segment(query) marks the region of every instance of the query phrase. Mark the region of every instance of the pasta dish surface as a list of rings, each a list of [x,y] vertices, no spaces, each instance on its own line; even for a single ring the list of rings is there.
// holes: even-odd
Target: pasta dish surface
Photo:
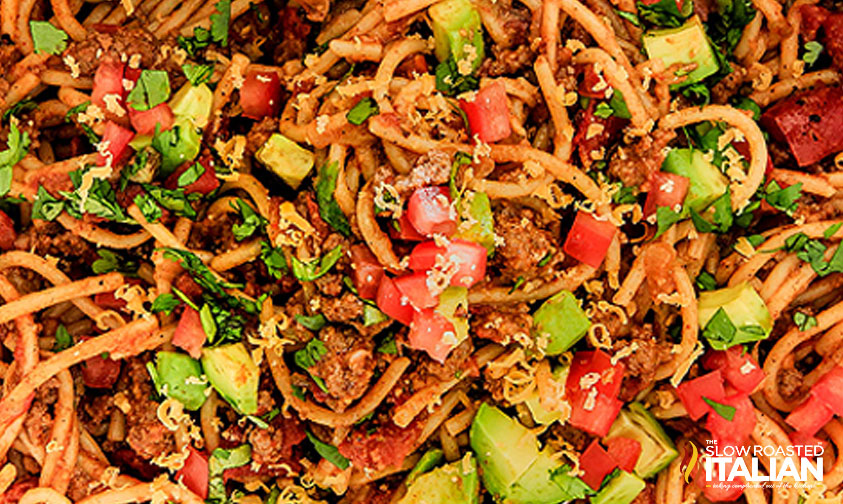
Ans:
[[[529,504],[840,503],[843,499],[843,98],[843,7],[828,0],[0,0],[0,504],[240,503]]]

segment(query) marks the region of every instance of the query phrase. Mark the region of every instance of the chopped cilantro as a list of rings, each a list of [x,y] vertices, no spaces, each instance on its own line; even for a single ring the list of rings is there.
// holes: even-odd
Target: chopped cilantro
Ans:
[[[614,112],[612,108],[609,104],[605,102],[601,102],[596,106],[594,110],[593,115],[599,118],[606,119],[611,116]]]
[[[326,325],[327,321],[323,314],[319,314],[310,316],[299,314],[295,314],[295,320],[300,324],[306,328],[313,331],[318,331]]]
[[[732,421],[735,415],[736,411],[735,407],[719,403],[704,396],[702,398],[704,402],[711,406],[715,413],[728,421]]]
[[[126,275],[134,275],[137,271],[139,265],[136,261],[128,259],[108,249],[101,248],[96,251],[99,258],[92,263],[92,271],[97,274],[102,274],[116,271]]]
[[[15,121],[12,121],[7,140],[7,148],[0,152],[0,196],[5,196],[9,191],[11,187],[13,168],[28,152],[30,141],[28,133],[19,130]]]
[[[817,326],[818,322],[816,318],[801,312],[796,312],[793,316],[793,320],[799,330],[803,332]]]
[[[825,239],[830,239],[836,234],[843,224],[843,222],[839,222],[835,224],[834,224],[828,228],[824,231],[823,235]]]
[[[348,122],[355,125],[361,125],[370,117],[378,114],[379,110],[378,106],[374,99],[367,97],[362,99],[353,106],[346,115]]]
[[[186,187],[194,183],[202,177],[206,170],[202,164],[197,162],[189,167],[179,175],[177,182],[178,188]]]
[[[816,40],[805,43],[804,48],[804,54],[802,59],[806,64],[809,67],[813,66],[816,63],[824,49],[823,45]]]
[[[677,4],[676,0],[659,0],[658,2],[650,4],[646,4],[640,1],[636,2],[639,18],[649,23],[659,27],[675,28],[681,26],[686,18],[692,14],[693,10],[693,2],[686,0],[683,1],[681,11]]]
[[[695,283],[697,287],[700,291],[709,291],[717,289],[717,283],[713,275],[703,270],[697,277]]]
[[[52,196],[43,186],[39,186],[37,194],[32,207],[31,218],[49,221],[53,220],[64,210],[64,202]]]
[[[167,72],[162,70],[142,70],[135,86],[127,96],[127,104],[136,110],[143,111],[151,109],[160,104],[166,102],[170,95],[170,84]]]
[[[308,282],[313,281],[325,275],[336,263],[342,255],[342,245],[338,245],[318,260],[316,259],[304,262],[291,255],[292,266],[292,270],[295,277],[302,282]]]
[[[242,219],[243,223],[236,223],[232,225],[232,231],[237,241],[241,241],[251,236],[256,232],[259,232],[267,224],[266,220],[261,216],[249,205],[239,198],[235,202],[231,204],[234,209],[238,210]]]
[[[223,47],[228,46],[228,38],[231,13],[231,0],[221,0],[215,4],[215,8],[216,12],[210,15],[211,25],[210,34],[213,41],[218,42]]]
[[[180,303],[180,299],[172,293],[164,293],[159,295],[153,300],[150,312],[155,313],[162,313],[170,315]]]
[[[310,431],[306,431],[307,437],[313,445],[318,454],[341,470],[344,470],[348,468],[350,464],[349,460],[343,456],[335,446],[323,442],[314,436]]]
[[[64,325],[60,324],[57,328],[55,334],[55,342],[53,346],[53,351],[58,352],[66,349],[73,345],[73,339]]]
[[[682,219],[681,213],[674,211],[666,206],[658,207],[656,212],[657,226],[657,231],[653,239],[658,238],[674,224]]]
[[[135,204],[143,215],[147,222],[152,223],[157,222],[162,217],[163,212],[154,199],[146,193],[141,193],[136,196],[134,200]]]
[[[801,191],[802,183],[800,182],[789,186],[785,188],[781,188],[777,182],[774,180],[768,183],[764,190],[764,198],[768,204],[781,211],[785,212],[788,216],[792,216],[795,211],[798,207],[798,201],[801,196]]]
[[[2,115],[2,120],[4,121],[8,120],[12,116],[18,116],[22,114],[38,108],[38,103],[31,99],[27,98],[16,103],[12,106],[7,109]]]
[[[477,90],[479,86],[479,80],[473,75],[462,75],[458,70],[457,65],[452,55],[444,61],[438,64],[435,70],[436,89],[444,94],[448,96],[453,96],[470,91]]]
[[[191,205],[191,200],[200,198],[198,193],[185,194],[184,189],[166,189],[159,186],[148,184],[141,184],[152,199],[163,207],[174,212],[178,215],[193,219],[197,218],[197,213]]]
[[[269,273],[273,278],[280,279],[289,270],[282,249],[280,248],[272,247],[266,240],[261,243],[261,251],[260,258],[266,266]]]
[[[191,84],[193,86],[198,86],[209,81],[213,74],[214,70],[214,66],[211,64],[197,64],[185,63],[181,67],[187,79]]]
[[[318,178],[315,188],[317,201],[320,215],[322,219],[346,237],[351,235],[351,227],[345,215],[342,211],[334,196],[339,172],[339,165],[335,162],[326,162],[319,170]]]

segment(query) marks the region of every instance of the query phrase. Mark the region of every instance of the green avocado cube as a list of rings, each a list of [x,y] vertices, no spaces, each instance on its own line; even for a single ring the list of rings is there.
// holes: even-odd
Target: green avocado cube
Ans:
[[[624,471],[620,471],[617,475],[610,480],[596,495],[591,498],[591,504],[630,504],[646,486],[645,482],[635,474]]]
[[[477,504],[479,500],[479,480],[476,461],[469,451],[462,459],[417,476],[409,486],[407,492],[397,504]]]
[[[156,354],[157,387],[162,395],[179,400],[187,410],[195,411],[199,409],[205,401],[207,397],[205,393],[208,388],[207,380],[202,378],[202,370],[198,361],[185,354],[176,352],[161,351]]]
[[[656,418],[641,403],[633,402],[627,407],[623,408],[614,422],[604,440],[620,437],[633,439],[639,442],[642,450],[633,471],[641,478],[649,478],[655,475],[667,466],[678,454],[673,441],[669,438]]]
[[[696,64],[696,68],[689,72],[685,81],[673,87],[680,87],[700,81],[717,72],[719,68],[718,62],[701,22],[697,16],[693,16],[680,27],[648,31],[642,37],[645,51],[650,59],[661,59],[666,69],[675,64]]]
[[[663,171],[687,177],[690,183],[684,202],[684,208],[701,212],[717,199],[725,193],[729,186],[726,178],[721,172],[709,159],[704,152],[697,149],[683,148],[676,148],[669,151],[662,165]]]
[[[278,133],[274,133],[257,152],[256,157],[259,161],[272,171],[292,188],[297,189],[305,177],[307,177],[314,165],[315,158],[313,153],[303,148],[293,141]]]
[[[701,292],[698,298],[698,314],[699,326],[713,348],[718,349],[724,349],[742,343],[764,339],[769,335],[772,328],[772,317],[764,301],[752,286],[747,282],[743,282],[737,285],[713,291]],[[710,323],[718,326],[709,328]],[[730,328],[729,321],[734,332]]]
[[[224,399],[238,412],[245,415],[255,414],[257,410],[257,396],[260,371],[242,342],[209,348],[203,348],[201,360],[202,366],[211,384]]]
[[[579,341],[589,330],[591,323],[574,295],[569,291],[564,290],[545,301],[533,315],[533,336],[540,346],[544,346],[544,354],[549,355],[557,355],[566,351]]]
[[[466,60],[469,64],[472,72],[478,68],[485,56],[482,26],[480,15],[469,0],[443,0],[431,6],[428,11],[431,19],[435,42],[434,51],[438,60],[443,61],[452,55],[459,68],[461,61]]]

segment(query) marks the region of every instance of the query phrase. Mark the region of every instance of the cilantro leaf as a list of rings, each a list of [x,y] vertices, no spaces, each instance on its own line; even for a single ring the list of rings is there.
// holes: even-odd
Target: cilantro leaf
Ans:
[[[702,398],[704,402],[711,406],[715,413],[725,419],[729,421],[733,421],[736,411],[735,407],[719,403],[704,396]]]
[[[599,118],[606,119],[611,116],[614,112],[612,108],[609,104],[605,102],[601,102],[596,106],[594,110],[593,115]]]
[[[163,213],[161,209],[153,198],[147,193],[137,194],[134,200],[135,205],[137,206],[143,215],[147,222],[152,223],[157,222],[162,217]]]
[[[728,348],[735,336],[737,329],[721,306],[715,313],[706,325],[703,331],[703,336],[707,338],[713,348]]]
[[[342,254],[342,245],[338,245],[326,254],[319,260],[315,259],[307,262],[303,262],[291,255],[292,265],[292,270],[295,277],[302,282],[308,282],[313,281],[325,275],[337,262]]]
[[[267,224],[266,220],[261,216],[249,205],[239,198],[231,206],[239,211],[241,217],[244,222],[232,224],[232,231],[237,241],[241,241],[251,236],[256,232],[259,232]]]
[[[206,502],[211,503],[229,504],[231,502],[226,494],[225,481],[223,477],[224,470],[243,466],[249,463],[251,459],[251,447],[246,443],[235,448],[226,450],[221,448],[216,448],[211,454],[208,464],[208,497]]]
[[[166,189],[159,186],[148,184],[140,184],[146,190],[150,197],[163,207],[176,213],[177,215],[186,217],[190,219],[195,219],[197,214],[191,204],[191,200],[198,199],[198,193],[185,194],[184,189]]]
[[[843,222],[839,222],[835,224],[834,224],[828,228],[824,231],[823,235],[825,239],[830,239],[836,234],[843,224]]]
[[[717,289],[717,283],[713,275],[703,270],[697,277],[695,283],[696,287],[701,291],[708,291]]]
[[[346,116],[349,123],[356,125],[361,125],[370,117],[379,114],[379,108],[375,100],[369,97],[367,97],[362,99],[350,109]]]
[[[210,15],[211,24],[210,34],[213,41],[218,42],[223,47],[228,46],[228,39],[231,10],[231,0],[221,0],[215,4],[216,13]]]
[[[49,221],[53,220],[64,210],[64,202],[52,196],[43,186],[39,186],[37,194],[32,207],[31,218]]]
[[[638,17],[651,24],[661,27],[675,28],[681,26],[686,18],[690,16],[693,11],[693,2],[686,0],[683,1],[681,11],[677,5],[676,0],[661,0],[655,3],[647,4],[640,1],[636,2],[638,13]]]
[[[719,56],[726,54],[731,54],[741,37],[745,26],[754,18],[756,12],[752,5],[751,0],[716,0],[717,12],[711,14],[706,24],[708,37],[723,51],[714,51]]]
[[[4,121],[8,120],[12,116],[18,116],[22,114],[38,108],[38,103],[31,99],[27,98],[16,103],[7,109],[2,115],[2,120]]]
[[[451,199],[455,202],[455,207],[459,209],[460,192],[457,186],[457,179],[461,167],[471,165],[472,161],[472,157],[468,154],[458,150],[454,155],[454,160],[453,160],[449,176],[449,190]]]
[[[30,21],[30,28],[34,50],[36,54],[46,53],[55,55],[59,54],[65,50],[67,46],[68,37],[67,33],[46,21]]]
[[[187,52],[189,56],[195,56],[199,49],[206,48],[211,42],[211,34],[209,30],[201,27],[195,27],[193,37],[186,37],[179,35],[176,40],[178,45]]]
[[[398,351],[397,346],[394,335],[390,335],[384,339],[377,348],[378,352],[390,355],[397,355]]]
[[[199,311],[200,317],[200,321],[207,337],[208,345],[215,346],[228,343],[233,343],[241,341],[246,322],[245,318],[240,315],[227,310],[210,300],[203,305]]]
[[[344,470],[348,468],[350,464],[349,460],[339,453],[339,450],[334,446],[323,442],[310,433],[310,431],[305,431],[308,438],[313,445],[317,453],[341,470]]]
[[[189,167],[179,175],[177,182],[178,188],[186,187],[194,183],[203,176],[206,170],[202,164],[197,162]]]
[[[55,334],[55,342],[53,346],[53,351],[58,352],[66,349],[73,345],[73,339],[64,325],[60,324],[57,328]]]
[[[28,133],[19,131],[16,123],[12,121],[6,143],[8,148],[0,152],[0,196],[5,196],[11,188],[13,172],[13,167],[27,154],[30,142]]]
[[[170,84],[167,72],[162,70],[143,70],[134,87],[128,95],[126,100],[129,105],[136,110],[141,111],[148,110],[168,100],[170,95]]]
[[[457,65],[452,55],[444,61],[438,64],[435,70],[436,88],[439,91],[448,96],[454,96],[465,92],[477,90],[479,86],[479,79],[473,75],[462,75],[458,70]]]
[[[201,143],[201,136],[191,122],[178,122],[169,130],[161,131],[157,127],[152,142],[152,147],[162,155],[160,169],[162,177],[166,177],[173,173],[177,167],[196,158],[199,154]]]
[[[229,307],[242,309],[248,313],[254,314],[259,312],[258,306],[255,302],[229,294],[225,289],[239,289],[244,285],[229,282],[222,279],[217,279],[211,270],[195,255],[188,251],[166,247],[161,249],[164,253],[164,258],[178,262],[191,276],[198,285],[209,294],[226,302]]]
[[[764,189],[765,194],[764,197],[768,204],[781,211],[785,212],[788,216],[792,216],[798,207],[798,201],[801,197],[802,182],[799,182],[782,189],[776,181],[772,179]]]
[[[272,247],[266,240],[261,243],[261,249],[260,258],[265,264],[270,275],[274,278],[281,279],[288,270],[288,267],[283,252],[281,248]]]
[[[313,337],[302,349],[298,350],[294,354],[294,362],[301,368],[307,371],[319,388],[326,392],[328,392],[323,379],[310,373],[309,368],[315,366],[327,352],[327,350],[323,342]],[[298,320],[298,316],[295,318]]]
[[[92,263],[92,269],[95,274],[102,274],[116,271],[126,275],[134,275],[137,271],[139,265],[136,261],[128,259],[119,254],[105,248],[97,249],[97,254],[100,258],[96,260]]]
[[[636,14],[634,13],[623,11],[619,9],[615,9],[616,14],[621,18],[626,20],[633,24],[633,25],[637,27],[642,27],[641,22]]]
[[[320,215],[328,224],[345,236],[351,235],[351,227],[346,217],[339,206],[334,196],[339,172],[339,165],[335,162],[326,163],[320,168],[315,188],[317,201]]]
[[[804,46],[804,54],[802,59],[803,59],[809,68],[816,63],[824,49],[823,45],[818,42],[816,40],[807,42]]]
[[[211,64],[198,64],[184,63],[181,67],[187,79],[191,84],[193,86],[198,86],[209,81],[213,74],[214,70],[214,66]]]
[[[117,202],[116,195],[109,181],[104,179],[94,178],[91,186],[84,201],[78,190],[81,186],[85,173],[91,168],[87,167],[68,173],[75,190],[72,192],[58,191],[66,200],[65,209],[73,218],[81,219],[83,214],[88,214],[100,217],[117,223],[134,223],[134,220],[127,216],[123,209]]]
[[[170,315],[180,303],[180,299],[173,294],[169,293],[164,293],[158,295],[153,301],[150,311],[153,313],[163,313]]]
[[[817,326],[818,322],[816,318],[801,312],[796,312],[793,316],[793,320],[799,330],[803,332]]]
[[[614,115],[622,119],[630,119],[631,115],[629,112],[625,99],[622,93],[617,90],[613,90],[612,96],[609,101],[609,105],[612,109]]]

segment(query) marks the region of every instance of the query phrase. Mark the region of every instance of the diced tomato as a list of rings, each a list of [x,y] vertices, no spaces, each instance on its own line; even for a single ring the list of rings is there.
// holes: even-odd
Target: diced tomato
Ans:
[[[198,359],[201,355],[202,346],[206,342],[207,337],[202,326],[200,316],[198,311],[188,306],[183,311],[173,336],[172,343],[176,346],[183,349],[192,357]]]
[[[444,362],[450,352],[455,346],[456,337],[454,325],[442,315],[429,308],[415,312],[408,337],[408,343],[411,348],[426,351],[431,358],[441,363]]]
[[[467,117],[471,136],[477,135],[480,141],[487,143],[497,142],[510,136],[511,132],[509,107],[504,84],[497,80],[480,89],[475,95],[473,100],[459,100],[459,105]]]
[[[599,220],[593,215],[584,211],[578,211],[572,227],[569,232],[563,247],[564,252],[574,258],[595,268],[599,267],[605,258],[610,244],[615,235],[617,228],[607,220]]]
[[[827,404],[816,396],[812,394],[808,399],[795,409],[786,417],[785,422],[796,430],[807,436],[813,436],[826,424],[833,418],[834,413]]]
[[[733,387],[741,392],[752,393],[766,376],[763,370],[748,352],[744,352],[742,346],[738,345],[723,351],[709,351],[703,359],[703,366],[707,369],[720,371],[724,379]]]
[[[755,409],[753,404],[746,393],[736,393],[725,398],[717,403],[735,408],[735,412],[732,420],[728,420],[715,412],[710,413],[707,418],[706,427],[711,433],[715,440],[721,440],[726,439],[743,441],[747,439],[754,429],[756,424]]]
[[[156,132],[156,127],[160,125],[160,131],[165,131],[172,127],[174,120],[174,116],[170,106],[166,103],[162,103],[146,111],[135,110],[132,106],[127,107],[131,125],[139,135],[152,135]]]
[[[589,388],[583,389],[582,378],[593,373],[600,375],[594,385],[601,394],[616,397],[619,393],[624,374],[625,367],[623,363],[619,362],[613,365],[610,356],[602,350],[576,352],[574,356],[570,367],[566,383],[566,388],[569,394],[579,393]]]
[[[437,256],[442,256],[441,262],[457,265],[457,272],[451,277],[450,286],[471,287],[485,277],[487,261],[487,250],[483,246],[476,243],[463,240],[451,240],[446,247],[440,247],[432,240],[417,245],[410,254],[409,267],[414,271],[426,271],[434,267],[437,261]]]
[[[387,467],[398,467],[414,449],[420,433],[422,424],[418,421],[414,421],[404,428],[399,427],[392,422],[386,422],[373,432],[368,431],[367,426],[358,427],[337,446],[338,451],[345,457],[349,459],[355,468],[366,471],[379,471]]]
[[[572,141],[584,166],[590,167],[596,157],[601,160],[607,146],[612,144],[628,121],[614,115],[604,118],[596,116],[595,112],[598,100],[592,99],[586,109],[578,114],[576,122],[576,134]]]
[[[821,446],[826,450],[829,446],[828,442],[806,434],[801,431],[795,431],[789,434],[790,441],[793,446]]]
[[[253,119],[260,119],[264,117],[274,117],[279,113],[281,106],[281,82],[276,72],[251,72],[246,77],[240,90],[240,104],[244,116]]]
[[[568,422],[573,426],[600,437],[606,436],[612,424],[617,417],[623,404],[620,400],[598,393],[593,399],[589,399],[588,394],[584,393],[579,393],[570,400],[572,411]]]
[[[813,386],[810,393],[825,403],[835,414],[843,416],[843,366],[836,366],[821,377]]]
[[[593,489],[598,490],[607,475],[613,471],[618,465],[617,461],[600,445],[598,439],[594,439],[581,455],[580,460],[580,468],[584,473],[579,477]]]
[[[593,64],[589,64],[584,67],[583,72],[583,78],[578,87],[578,94],[581,96],[598,100],[606,98],[606,92],[608,87],[604,78],[596,72]]]
[[[377,296],[378,288],[384,275],[384,269],[374,255],[366,245],[359,244],[351,246],[352,276],[353,283],[360,297],[366,299],[374,300]]]
[[[203,500],[207,499],[209,479],[209,472],[208,457],[202,452],[188,445],[189,452],[183,467],[176,472],[175,477],[176,482],[182,483],[192,492],[198,496]]]
[[[397,221],[397,229],[393,226],[389,226],[389,232],[392,237],[396,239],[408,241],[422,241],[426,239],[426,237],[418,232],[409,221],[409,220],[405,211]]]
[[[843,136],[838,133],[843,130],[843,87],[826,87],[795,94],[777,103],[762,115],[761,122],[776,140],[787,143],[799,166],[812,165],[829,155],[843,150]]]
[[[120,98],[119,103],[123,106],[122,100],[125,90],[123,86],[124,64],[111,60],[105,60],[100,63],[95,73],[92,93],[91,98],[92,102],[102,109],[103,111],[107,110],[104,99],[105,95],[115,95]]]
[[[130,154],[129,143],[135,135],[132,131],[119,125],[112,121],[107,121],[105,126],[101,143],[105,144],[107,142],[106,152],[111,154],[111,166],[117,166]],[[96,163],[99,166],[106,166],[108,162],[107,160],[108,156],[98,152]]]
[[[642,450],[641,443],[634,439],[623,437],[614,437],[605,441],[609,455],[616,461],[618,466],[623,470],[628,472],[632,472],[640,455]]]
[[[111,388],[117,380],[120,374],[122,365],[120,360],[113,360],[106,355],[99,355],[86,360],[80,364],[83,381],[86,387],[93,388]],[[79,341],[85,341],[92,338],[90,337],[80,337]]]
[[[4,212],[0,211],[0,250],[8,251],[13,249],[16,238],[16,233],[14,227],[14,223],[10,217]]]
[[[118,299],[114,296],[114,292],[107,292],[105,293],[100,293],[95,295],[94,299],[94,303],[101,307],[106,309],[117,310],[123,309],[126,305],[126,301],[122,299]]]
[[[195,193],[206,195],[217,189],[220,185],[220,182],[213,167],[210,159],[206,157],[202,157],[197,162],[202,165],[204,171],[197,180],[183,187],[186,194]],[[170,189],[177,189],[179,186],[179,177],[196,163],[193,162],[181,164],[165,181],[164,186]]]
[[[816,38],[817,32],[829,15],[831,13],[826,9],[816,5],[800,5],[800,11],[801,17],[800,30],[806,40],[812,40]]]
[[[708,500],[714,502],[734,502],[742,495],[747,481],[741,476],[736,477],[734,481],[721,481],[719,477],[719,472],[715,467],[712,471],[712,479],[708,481],[704,467],[704,463],[699,463],[693,477],[694,482]],[[719,441],[717,447],[722,452],[726,446],[732,446],[737,449],[742,444],[731,441]],[[735,462],[736,458],[732,456],[731,460],[724,461],[724,473],[727,478]]]
[[[411,196],[408,203],[407,216],[411,224],[421,234],[427,236],[438,234],[449,236],[455,232],[457,226],[456,213],[451,204],[449,189],[445,187],[430,186],[417,189]]]
[[[376,298],[376,304],[381,311],[392,318],[408,326],[412,323],[415,310],[405,296],[400,292],[392,279],[384,275],[379,287]]]
[[[650,189],[647,195],[643,211],[645,218],[655,213],[659,207],[666,207],[678,212],[682,207],[689,185],[689,179],[683,176],[666,172],[659,171],[653,173],[650,179]]]
[[[430,308],[434,307],[438,304],[440,291],[432,291],[427,282],[427,273],[423,272],[417,272],[398,277],[394,279],[394,284],[401,294],[417,309]]]
[[[612,365],[610,356],[601,350],[576,352],[570,367],[566,383],[566,392],[572,408],[570,423],[574,426],[601,437],[607,434],[623,403],[617,399],[624,373],[625,366],[620,362]]]
[[[680,384],[676,389],[677,396],[680,398],[689,416],[693,420],[697,420],[706,414],[712,411],[711,406],[704,401],[704,397],[716,402],[720,402],[726,397],[721,372],[718,370]]]

